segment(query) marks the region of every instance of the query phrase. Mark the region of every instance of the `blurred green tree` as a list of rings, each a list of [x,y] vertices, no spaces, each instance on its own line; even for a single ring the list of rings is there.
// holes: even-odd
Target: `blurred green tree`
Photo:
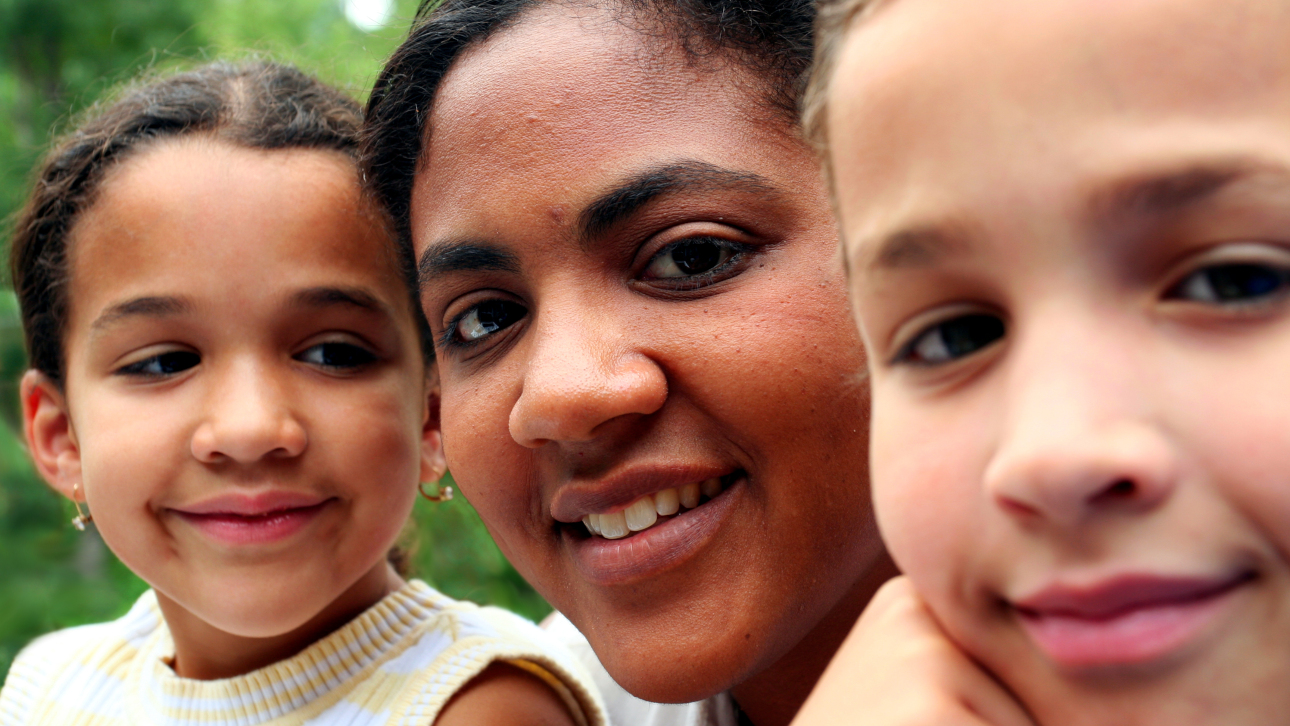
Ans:
[[[31,170],[49,144],[80,113],[113,88],[143,71],[186,67],[210,59],[264,55],[293,63],[361,97],[367,92],[383,60],[402,37],[416,0],[399,0],[385,25],[370,32],[351,25],[339,0],[0,0],[0,219],[11,220],[27,194]],[[17,308],[11,291],[0,289],[0,450],[0,590],[0,673],[5,673],[18,650],[33,637],[55,629],[119,617],[147,587],[110,554],[92,528],[82,535],[69,525],[74,510],[40,482],[32,470],[20,440],[16,383],[25,365]],[[414,513],[414,573],[451,596],[505,606],[531,618],[540,618],[550,609],[506,562],[468,502],[459,497],[448,504],[419,503]],[[9,224],[3,233],[7,249]]]

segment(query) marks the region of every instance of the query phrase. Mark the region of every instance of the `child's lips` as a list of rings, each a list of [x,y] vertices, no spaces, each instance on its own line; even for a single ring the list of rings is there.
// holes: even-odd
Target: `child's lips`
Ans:
[[[334,500],[314,494],[290,492],[266,492],[253,495],[239,494],[224,495],[170,510],[183,520],[208,536],[223,543],[237,545],[270,543],[288,538],[303,528]]]
[[[1194,641],[1219,614],[1235,591],[1254,578],[1248,571],[1224,577],[1166,577],[1147,575],[1127,575],[1113,578],[1085,587],[1054,585],[1013,603],[1021,624],[1031,638],[1049,658],[1062,667],[1079,669],[1143,664],[1166,657]]]

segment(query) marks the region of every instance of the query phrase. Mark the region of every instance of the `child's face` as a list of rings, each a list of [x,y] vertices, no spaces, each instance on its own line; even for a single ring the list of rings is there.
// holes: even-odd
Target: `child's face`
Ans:
[[[879,522],[894,555],[954,637],[1017,692],[1043,723],[1267,724],[1290,714],[1290,288],[1290,3],[1269,0],[989,1],[893,0],[851,33],[837,69],[828,116],[839,207],[855,302],[869,349],[874,393],[873,467]]]
[[[679,702],[705,697],[782,663],[784,677],[805,677],[826,661],[878,583],[865,579],[882,558],[868,503],[862,348],[848,313],[832,217],[811,153],[749,95],[747,79],[693,70],[682,57],[662,53],[649,64],[640,39],[627,25],[604,17],[579,18],[558,2],[460,59],[438,93],[426,163],[414,190],[412,227],[423,276],[422,302],[439,344],[444,441],[454,476],[515,566],[585,632],[615,679],[642,697]],[[634,500],[717,478],[715,496],[678,508],[619,540],[587,533],[584,515],[621,512]]]
[[[167,142],[123,163],[104,181],[100,197],[78,222],[71,241],[70,317],[66,332],[66,400],[44,384],[29,397],[29,427],[38,464],[60,490],[79,483],[103,538],[125,564],[156,588],[173,626],[180,609],[220,631],[253,638],[281,635],[305,625],[335,603],[362,600],[389,584],[384,555],[405,521],[433,450],[421,438],[426,415],[424,370],[406,293],[387,253],[380,227],[363,214],[353,164],[337,153],[301,150],[260,152],[202,140]]]

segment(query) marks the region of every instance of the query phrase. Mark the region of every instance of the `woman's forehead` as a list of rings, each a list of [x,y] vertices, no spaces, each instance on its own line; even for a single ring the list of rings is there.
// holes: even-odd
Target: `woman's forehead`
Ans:
[[[803,146],[790,140],[790,126],[781,120],[769,122],[742,69],[715,72],[695,68],[681,52],[662,54],[644,49],[634,30],[624,24],[568,13],[549,17],[533,17],[464,55],[442,84],[428,126],[427,144],[413,190],[412,229],[419,250],[440,236],[509,234],[517,229],[569,228],[603,195],[631,179],[667,167],[716,168],[736,174],[775,176],[811,161]]]

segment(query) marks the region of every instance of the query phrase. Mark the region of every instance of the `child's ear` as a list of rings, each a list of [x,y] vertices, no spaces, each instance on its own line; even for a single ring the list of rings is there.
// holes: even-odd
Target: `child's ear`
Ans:
[[[425,482],[438,481],[447,471],[446,457],[444,451],[440,421],[440,392],[437,373],[432,365],[427,374],[426,387],[426,407],[424,415],[422,434],[421,480]]]
[[[20,389],[25,439],[38,473],[54,489],[69,498],[83,499],[84,493],[76,490],[81,483],[81,464],[78,444],[73,430],[64,395],[48,376],[36,370],[28,370],[21,379]]]

